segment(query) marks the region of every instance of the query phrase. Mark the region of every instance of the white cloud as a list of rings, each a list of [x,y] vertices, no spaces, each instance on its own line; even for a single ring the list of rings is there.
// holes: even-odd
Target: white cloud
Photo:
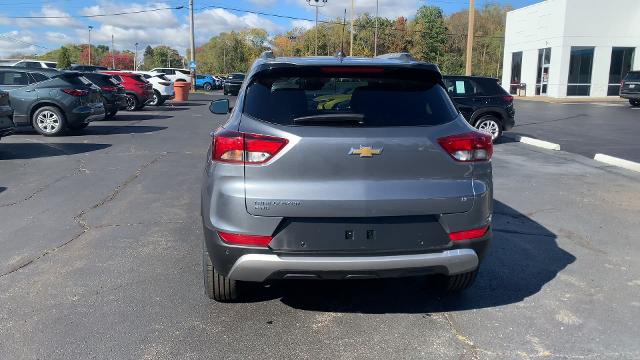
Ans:
[[[72,43],[78,40],[74,38],[65,33],[59,32],[46,32],[45,36],[47,40],[48,41],[57,44],[63,44]]]
[[[305,20],[295,20],[291,21],[291,27],[294,28],[301,28],[306,30],[310,29],[314,26],[314,22]]]
[[[379,16],[394,19],[399,16],[410,17],[415,16],[416,11],[421,5],[421,1],[411,0],[397,0],[393,1],[379,1]],[[326,6],[320,8],[320,17],[324,19],[328,19],[332,20],[338,18],[344,17],[344,10],[347,9],[347,22],[350,16],[350,1],[339,2],[333,1],[328,1]],[[376,7],[376,0],[358,0],[355,3],[354,15],[358,16],[365,13],[369,13],[371,15],[375,15]],[[307,8],[311,15],[315,10],[304,1],[294,2],[301,7]]]
[[[78,28],[83,26],[80,22],[72,18],[67,18],[70,14],[58,9],[58,8],[45,4],[39,12],[30,12],[31,16],[46,16],[52,18],[24,19],[16,19],[15,22],[17,26],[21,28],[40,27],[44,26],[51,27]]]
[[[269,7],[274,5],[277,1],[278,0],[248,0],[252,3],[258,6]]]
[[[240,16],[234,14],[224,9],[209,9],[195,14],[195,24],[198,34],[205,36],[205,41],[214,36],[222,32],[226,32],[248,28],[262,28],[269,32],[276,32],[281,30],[281,27],[273,22],[263,17],[250,13]]]
[[[91,21],[99,22],[104,25],[109,25],[123,28],[136,29],[144,29],[150,27],[169,28],[178,26],[179,22],[171,9],[166,10],[153,11],[122,15],[91,18]],[[160,2],[156,3],[119,3],[103,0],[96,5],[83,8],[80,12],[84,15],[91,15],[115,13],[132,12],[141,11],[151,9],[169,8],[174,7],[169,4]]]
[[[30,54],[47,51],[30,44],[35,44],[37,40],[33,34],[29,33],[22,33],[18,31],[12,31],[10,32],[0,33],[0,57],[5,57],[9,55],[17,53]]]

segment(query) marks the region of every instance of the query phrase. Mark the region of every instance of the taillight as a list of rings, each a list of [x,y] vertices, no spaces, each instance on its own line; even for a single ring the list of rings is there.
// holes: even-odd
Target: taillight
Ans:
[[[513,96],[509,95],[506,95],[502,96],[502,99],[508,102],[512,102],[514,98]]]
[[[218,231],[218,234],[222,241],[229,244],[238,245],[258,246],[262,247],[266,247],[271,242],[272,238],[271,236],[257,235],[251,235],[237,234]]]
[[[73,89],[60,89],[65,93],[74,96],[80,97],[88,95],[88,91],[87,90]]]
[[[492,139],[490,135],[477,132],[470,132],[462,134],[449,136],[438,139],[438,143],[446,150],[453,159],[459,162],[463,162],[486,161],[490,160],[493,152],[493,148]]]
[[[116,92],[117,90],[117,88],[113,86],[101,86],[100,89],[105,92]]]
[[[214,134],[212,148],[212,160],[220,162],[232,163],[261,164],[266,162],[271,159],[281,150],[286,146],[288,140],[282,138],[264,135],[243,133],[224,129],[220,129]]]
[[[489,226],[485,226],[483,227],[474,229],[455,232],[449,233],[450,240],[455,241],[469,240],[483,237],[487,233]]]

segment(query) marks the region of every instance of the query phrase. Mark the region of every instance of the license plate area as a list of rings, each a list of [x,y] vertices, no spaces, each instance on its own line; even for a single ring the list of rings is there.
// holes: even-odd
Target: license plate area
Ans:
[[[359,253],[394,252],[405,252],[443,249],[449,246],[449,238],[435,216],[402,216],[396,217],[338,218],[287,218],[282,221],[270,245],[273,250],[285,252]]]

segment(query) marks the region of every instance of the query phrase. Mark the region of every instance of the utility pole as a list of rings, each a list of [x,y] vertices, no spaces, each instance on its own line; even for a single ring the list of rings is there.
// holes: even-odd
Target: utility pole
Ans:
[[[93,28],[93,26],[88,26],[88,61],[88,65],[91,65],[91,31]]]
[[[114,36],[112,33],[111,40],[111,47],[112,65],[112,69],[115,70],[115,66],[114,49]]]
[[[134,64],[134,71],[137,71],[138,65],[137,63],[138,59],[138,47],[139,43],[136,42],[134,45],[135,47]]]
[[[189,0],[189,8],[190,30],[190,60],[195,64],[195,47],[194,24],[193,0]],[[190,70],[191,76],[191,84],[194,85],[196,84],[195,77],[196,79],[196,69],[194,65]],[[195,86],[191,86],[191,91],[195,93]]]
[[[351,9],[350,18],[351,16],[350,23],[350,55],[348,56],[353,56],[353,50],[354,30],[354,1],[356,0],[351,0]]]
[[[475,0],[470,0],[469,8],[468,27],[467,41],[466,56],[466,67],[465,74],[468,76],[472,75],[472,66],[474,34],[474,29],[475,7]]]
[[[379,7],[378,0],[376,0],[375,28],[374,39],[374,56],[377,56],[377,51],[378,33],[378,25]]]
[[[318,19],[319,7],[322,7],[326,5],[327,1],[328,0],[307,0],[308,5],[315,7],[315,56],[319,55],[318,54]]]

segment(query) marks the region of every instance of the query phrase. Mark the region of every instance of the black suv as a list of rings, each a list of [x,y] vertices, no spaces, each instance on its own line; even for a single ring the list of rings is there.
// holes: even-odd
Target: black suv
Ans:
[[[640,71],[630,71],[625,77],[621,83],[620,93],[620,97],[628,100],[632,106],[640,106]]]
[[[503,131],[509,131],[514,125],[515,110],[513,104],[513,96],[509,95],[499,84],[497,79],[486,77],[458,76],[443,76],[443,81],[452,100],[468,122],[479,130],[490,134],[494,140],[500,137]]]
[[[231,73],[224,81],[223,88],[224,96],[229,94],[234,95],[238,95],[240,89],[245,78],[245,75],[241,73]]]

